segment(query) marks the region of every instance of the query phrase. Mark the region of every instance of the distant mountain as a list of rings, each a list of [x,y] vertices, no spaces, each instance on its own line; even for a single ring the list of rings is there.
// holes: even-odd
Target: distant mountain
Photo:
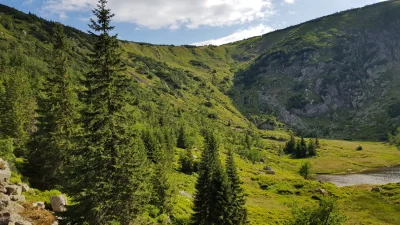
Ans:
[[[400,0],[384,2],[362,8],[339,13],[261,36],[221,46],[206,46],[202,47],[158,45],[121,41],[124,51],[124,59],[130,74],[136,78],[141,102],[146,102],[141,109],[145,112],[152,103],[156,112],[169,108],[172,117],[184,112],[197,123],[205,120],[225,126],[247,127],[248,119],[262,129],[275,129],[285,127],[293,128],[301,134],[340,138],[369,139],[384,139],[387,133],[400,124]],[[25,58],[25,68],[29,68],[33,86],[40,86],[43,75],[47,73],[47,58],[51,46],[54,23],[45,20],[31,14],[27,14],[0,4],[0,57],[8,58],[16,54],[23,54]],[[91,35],[67,26],[66,31],[74,44],[72,73],[79,77],[86,71],[85,55],[91,48]]]
[[[261,116],[271,114],[276,115],[279,120],[295,128],[302,133],[338,138],[375,139],[385,139],[387,132],[392,130],[399,125],[400,113],[400,1],[389,1],[336,14],[321,18],[280,31],[265,35],[261,38],[247,41],[247,48],[258,48],[264,51],[246,67],[236,74],[231,95],[243,113],[248,116]],[[260,119],[259,126],[264,123]]]

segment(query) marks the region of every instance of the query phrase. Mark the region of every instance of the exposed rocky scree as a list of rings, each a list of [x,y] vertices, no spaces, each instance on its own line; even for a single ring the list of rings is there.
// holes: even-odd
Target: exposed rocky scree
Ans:
[[[24,218],[20,215],[24,213],[25,207],[22,205],[27,202],[23,194],[30,191],[30,187],[26,184],[11,184],[10,182],[11,172],[7,162],[0,158],[0,225],[30,225],[35,224],[34,222]],[[53,196],[50,200],[53,213],[54,212],[61,212],[66,210],[65,205],[67,205],[67,200],[65,196]],[[45,210],[45,202],[36,202],[32,203],[32,207],[41,210]],[[59,223],[57,221],[52,224],[55,225]]]
[[[399,118],[389,118],[388,113],[389,106],[399,100],[396,91],[400,84],[398,76],[400,69],[400,26],[400,17],[397,16],[393,21],[387,21],[382,25],[365,25],[358,27],[342,27],[338,25],[334,28],[329,29],[324,27],[323,22],[314,24],[315,28],[303,33],[296,34],[297,30],[301,30],[302,26],[287,33],[293,33],[291,37],[282,41],[259,57],[255,61],[248,69],[240,73],[237,86],[241,91],[241,101],[237,104],[252,109],[249,114],[276,114],[279,120],[298,130],[311,130],[320,121],[324,121],[325,130],[319,135],[332,137],[346,129],[357,129],[363,126],[369,126],[373,129],[380,129],[379,125],[386,126],[398,122]],[[348,133],[361,133],[354,130]],[[338,15],[335,21],[340,20]],[[386,131],[380,134],[386,135]],[[344,138],[348,136],[341,134]]]

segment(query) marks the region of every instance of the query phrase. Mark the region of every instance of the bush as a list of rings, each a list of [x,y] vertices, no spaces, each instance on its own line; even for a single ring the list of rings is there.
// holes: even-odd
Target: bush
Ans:
[[[311,167],[312,167],[310,163],[309,162],[305,162],[301,167],[299,171],[299,174],[305,179],[311,178],[310,177],[311,173]]]
[[[338,209],[337,202],[335,199],[330,198],[321,199],[319,203],[319,208],[314,208],[308,207],[295,209],[293,213],[294,215],[293,219],[284,224],[291,225],[318,225],[322,224],[337,225],[343,224],[345,218]]]
[[[359,151],[363,150],[363,147],[361,145],[357,147],[356,150]]]

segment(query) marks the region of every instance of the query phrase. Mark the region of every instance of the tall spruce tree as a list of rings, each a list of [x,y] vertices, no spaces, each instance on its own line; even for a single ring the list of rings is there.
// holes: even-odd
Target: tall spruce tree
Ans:
[[[205,147],[202,157],[199,170],[199,177],[196,186],[196,196],[194,202],[194,214],[192,218],[194,225],[217,225],[232,224],[232,222],[229,213],[229,206],[230,200],[228,179],[226,174],[222,167],[221,163],[218,156],[218,143],[214,133],[208,130],[205,135],[205,139],[204,143]]]
[[[2,118],[0,119],[1,125],[0,136],[13,139],[14,147],[15,151],[13,152],[18,156],[26,157],[26,144],[29,138],[29,135],[33,132],[36,103],[31,86],[28,72],[24,69],[18,67],[24,66],[24,60],[21,54],[12,55],[13,60],[8,65],[10,68],[0,75],[4,89],[0,97],[0,113]]]
[[[30,182],[36,187],[47,189],[54,188],[55,185],[60,185],[63,175],[65,165],[68,164],[68,157],[73,149],[77,147],[76,138],[79,132],[78,120],[80,116],[78,107],[79,107],[78,97],[75,91],[75,86],[68,72],[69,61],[67,56],[70,52],[70,45],[63,29],[62,25],[57,23],[55,29],[55,41],[53,46],[53,50],[50,71],[51,71],[43,85],[43,93],[39,99],[38,103],[37,118],[37,130],[34,134],[30,142],[29,147],[27,171],[35,171],[30,176]]]
[[[230,217],[233,225],[240,225],[247,224],[247,210],[245,207],[245,203],[246,203],[244,191],[241,186],[242,182],[240,180],[237,169],[234,159],[233,151],[229,149],[226,161],[226,171],[228,178],[229,186],[230,202],[229,207]]]
[[[93,12],[96,18],[91,20],[89,27],[93,30],[91,34],[95,39],[93,47],[93,52],[90,56],[91,71],[87,74],[85,83],[87,90],[84,95],[85,109],[83,113],[84,135],[82,147],[75,155],[77,164],[69,180],[71,185],[66,189],[67,193],[72,196],[76,204],[70,207],[66,214],[67,220],[70,224],[89,224],[93,225],[112,224],[128,224],[137,217],[150,199],[149,186],[149,165],[147,160],[145,147],[138,134],[134,135],[132,127],[134,122],[132,117],[133,109],[132,77],[123,73],[125,67],[121,61],[121,51],[116,35],[111,36],[110,32],[115,28],[110,25],[111,19],[114,15],[106,8],[107,0],[99,0],[97,7]]]

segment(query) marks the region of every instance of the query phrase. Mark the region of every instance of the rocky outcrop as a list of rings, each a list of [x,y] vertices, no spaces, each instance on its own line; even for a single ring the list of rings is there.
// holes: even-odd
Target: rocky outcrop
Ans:
[[[67,198],[65,196],[61,195],[59,196],[54,196],[50,198],[50,201],[52,209],[55,212],[62,212],[66,211],[67,202]]]
[[[27,190],[25,185],[25,188],[23,188],[23,185],[13,185],[9,183],[10,178],[11,174],[10,169],[8,166],[7,162],[0,158],[0,173],[2,175],[0,183],[0,225],[31,225],[32,223],[26,220],[22,216],[18,215],[23,212],[25,208],[21,204],[25,202],[25,198],[22,194],[22,190]]]

